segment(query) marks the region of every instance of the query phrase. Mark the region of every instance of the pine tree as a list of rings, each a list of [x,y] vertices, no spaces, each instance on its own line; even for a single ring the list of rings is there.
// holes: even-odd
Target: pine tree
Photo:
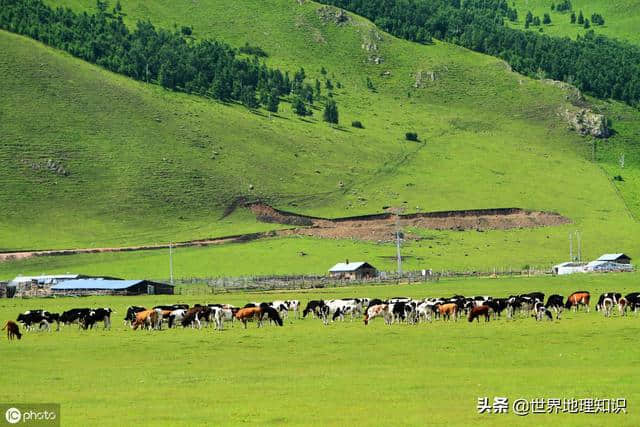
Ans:
[[[270,93],[267,96],[265,107],[269,112],[273,112],[274,113],[278,112],[279,103],[279,99],[277,90],[276,89],[272,89]]]
[[[529,23],[530,24],[533,20],[533,16],[531,11],[528,11],[526,15],[525,22],[525,24]]]
[[[308,115],[308,112],[305,105],[303,101],[300,97],[296,96],[293,101],[292,103],[292,107],[295,114],[300,116],[304,116]]]
[[[584,22],[584,28],[586,29],[590,28],[590,24],[589,19],[585,19]]]
[[[551,23],[551,19],[549,14],[547,13],[545,13],[543,17],[543,24],[547,25]]]
[[[254,87],[250,86],[242,86],[240,100],[245,107],[252,109],[257,108],[259,105],[258,101],[256,98]]]
[[[570,18],[570,20],[571,24],[575,24],[576,22],[576,17],[575,12],[572,12]]]
[[[577,22],[579,25],[583,25],[584,23],[584,17],[582,12],[580,9],[578,17]]]
[[[334,100],[329,100],[325,106],[323,116],[323,120],[330,123],[336,124],[338,123],[339,115],[337,105]]]

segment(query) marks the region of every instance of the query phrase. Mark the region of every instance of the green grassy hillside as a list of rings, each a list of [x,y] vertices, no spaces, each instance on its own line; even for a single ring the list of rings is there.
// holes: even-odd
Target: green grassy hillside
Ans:
[[[638,20],[640,16],[640,0],[613,0],[609,1],[595,0],[571,0],[572,8],[576,15],[582,10],[583,16],[591,21],[591,15],[595,13],[602,15],[605,20],[605,26],[591,25],[590,29],[594,30],[596,33],[623,40],[636,44],[640,44],[640,33],[638,29]],[[559,12],[551,10],[551,3],[559,4],[562,0],[514,0],[518,12],[519,22],[514,27],[524,29],[524,21],[527,11],[531,11],[533,15],[543,18],[544,13],[549,13],[552,21],[551,25],[542,25],[545,34],[557,36],[567,36],[574,38],[578,35],[582,35],[588,30],[577,24],[570,24],[571,11]],[[530,29],[537,31],[535,26]]]
[[[319,70],[325,66],[332,81],[343,84],[334,94],[340,109],[341,126],[333,129],[320,121],[321,110],[310,119],[297,119],[286,102],[278,115],[254,114],[243,108],[165,90],[118,76],[21,37],[0,31],[0,73],[8,77],[0,80],[2,123],[0,158],[2,237],[0,245],[3,249],[123,245],[215,236],[274,228],[257,222],[244,210],[220,221],[227,208],[240,198],[261,198],[278,207],[316,215],[339,216],[379,212],[383,206],[404,206],[407,211],[465,209],[514,206],[559,212],[575,222],[571,226],[503,232],[426,232],[430,241],[408,245],[429,266],[454,256],[456,265],[502,265],[501,254],[509,247],[509,258],[521,264],[546,263],[565,257],[567,232],[579,228],[593,253],[615,250],[636,253],[638,228],[630,215],[640,183],[635,154],[629,151],[624,182],[618,184],[626,205],[609,178],[617,173],[617,155],[638,132],[638,112],[617,103],[599,103],[601,109],[614,112],[613,122],[618,134],[598,147],[599,164],[590,162],[591,141],[569,131],[557,112],[569,107],[563,89],[510,72],[504,62],[443,43],[423,46],[396,39],[376,29],[371,23],[352,15],[346,24],[338,25],[323,18],[314,2],[244,0],[236,2],[121,1],[128,24],[147,17],[158,26],[193,25],[195,37],[214,37],[240,47],[247,42],[267,50],[269,65],[292,71],[304,67],[311,81],[323,78]],[[54,3],[89,10],[95,6],[93,1],[66,0]],[[71,258],[43,261],[39,266],[64,269]],[[402,141],[405,131],[418,131],[420,143]],[[68,172],[68,176],[46,170],[48,159]],[[5,274],[24,268],[22,263],[9,263]],[[351,120],[362,120],[365,129],[350,128]],[[375,91],[366,89],[366,76],[374,82]],[[323,242],[335,251],[341,242]],[[300,271],[318,270],[318,266],[300,266]],[[286,251],[281,255],[292,261],[295,254]]]

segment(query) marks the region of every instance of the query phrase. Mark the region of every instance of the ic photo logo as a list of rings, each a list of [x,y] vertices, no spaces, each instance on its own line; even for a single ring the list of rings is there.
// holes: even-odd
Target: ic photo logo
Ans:
[[[7,409],[5,413],[5,417],[6,421],[10,424],[16,424],[21,421],[22,415],[22,414],[20,410],[14,407],[12,407]]]
[[[14,402],[12,403],[0,403],[0,425],[18,425],[27,427],[32,426],[60,426],[60,404],[54,403],[20,403]],[[4,412],[4,421],[1,417]]]

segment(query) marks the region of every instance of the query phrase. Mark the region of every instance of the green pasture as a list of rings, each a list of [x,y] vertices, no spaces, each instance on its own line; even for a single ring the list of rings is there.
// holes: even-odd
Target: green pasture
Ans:
[[[175,278],[229,277],[279,274],[326,274],[331,266],[346,259],[353,261],[368,261],[381,270],[396,271],[396,248],[394,244],[293,236],[284,238],[271,238],[242,243],[173,249],[173,269]],[[554,228],[459,233],[450,231],[416,231],[424,239],[419,241],[406,241],[402,248],[404,270],[432,269],[436,271],[518,271],[530,268],[543,270],[569,258],[569,233],[575,229],[571,225]],[[132,252],[111,252],[88,254],[36,257],[0,263],[0,280],[10,280],[19,275],[74,273],[132,278],[154,278],[160,280],[169,280],[169,249],[158,249]],[[621,247],[635,248],[636,243],[631,235],[623,236],[607,245],[595,245],[597,240],[608,241],[607,230],[601,233],[583,232],[583,259],[592,260],[607,252],[614,252]]]
[[[597,34],[601,34],[636,44],[640,44],[640,34],[638,30],[638,18],[640,14],[640,2],[636,0],[571,0],[572,8],[577,17],[582,10],[584,18],[591,20],[591,15],[595,13],[602,15],[606,25],[600,26],[592,24],[589,29],[585,29],[580,25],[570,23],[571,11],[561,12],[551,10],[551,3],[560,4],[563,0],[516,0],[509,3],[514,3],[518,12],[518,22],[512,25],[517,28],[524,29],[524,21],[528,10],[535,16],[539,16],[542,21],[544,13],[549,13],[552,21],[550,25],[541,25],[545,34],[556,36],[567,36],[575,39],[579,35],[583,35],[589,30],[594,30]],[[531,26],[530,30],[538,31],[538,27]]]
[[[101,297],[0,300],[0,319],[7,320],[28,309],[42,308],[53,311],[86,306],[111,306],[115,311],[112,331],[82,331],[71,325],[58,332],[29,333],[19,342],[0,341],[5,374],[0,377],[0,388],[8,402],[60,402],[62,410],[62,425],[239,425],[243,424],[346,425],[467,425],[480,423],[494,425],[636,425],[640,422],[637,362],[632,344],[640,331],[640,318],[634,316],[605,318],[599,313],[566,313],[562,320],[538,322],[529,317],[469,325],[467,321],[385,326],[379,318],[366,328],[360,320],[323,326],[318,319],[288,320],[283,328],[230,325],[223,331],[182,329],[131,332],[120,323],[127,306],[180,302],[193,303],[222,302],[240,305],[248,301],[287,298],[309,299],[342,297],[447,296],[454,294],[507,296],[511,294],[536,291],[566,295],[578,289],[588,289],[595,298],[602,291],[637,292],[638,274],[563,277],[448,280],[426,285],[375,286],[272,293],[246,293],[124,297]],[[477,415],[477,398],[486,396],[516,398],[627,398],[627,414],[615,415]]]

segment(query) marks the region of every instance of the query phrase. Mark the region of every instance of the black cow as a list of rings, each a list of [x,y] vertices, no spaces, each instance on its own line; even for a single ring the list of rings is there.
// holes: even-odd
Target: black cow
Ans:
[[[113,311],[109,308],[98,308],[90,311],[90,313],[82,319],[82,325],[85,330],[93,327],[97,322],[102,321],[104,322],[104,329],[110,329],[111,323],[110,316]]]
[[[145,309],[147,308],[140,306],[131,306],[127,309],[124,321],[125,327],[128,323],[130,325],[135,321],[136,317],[136,313],[147,310]]]

